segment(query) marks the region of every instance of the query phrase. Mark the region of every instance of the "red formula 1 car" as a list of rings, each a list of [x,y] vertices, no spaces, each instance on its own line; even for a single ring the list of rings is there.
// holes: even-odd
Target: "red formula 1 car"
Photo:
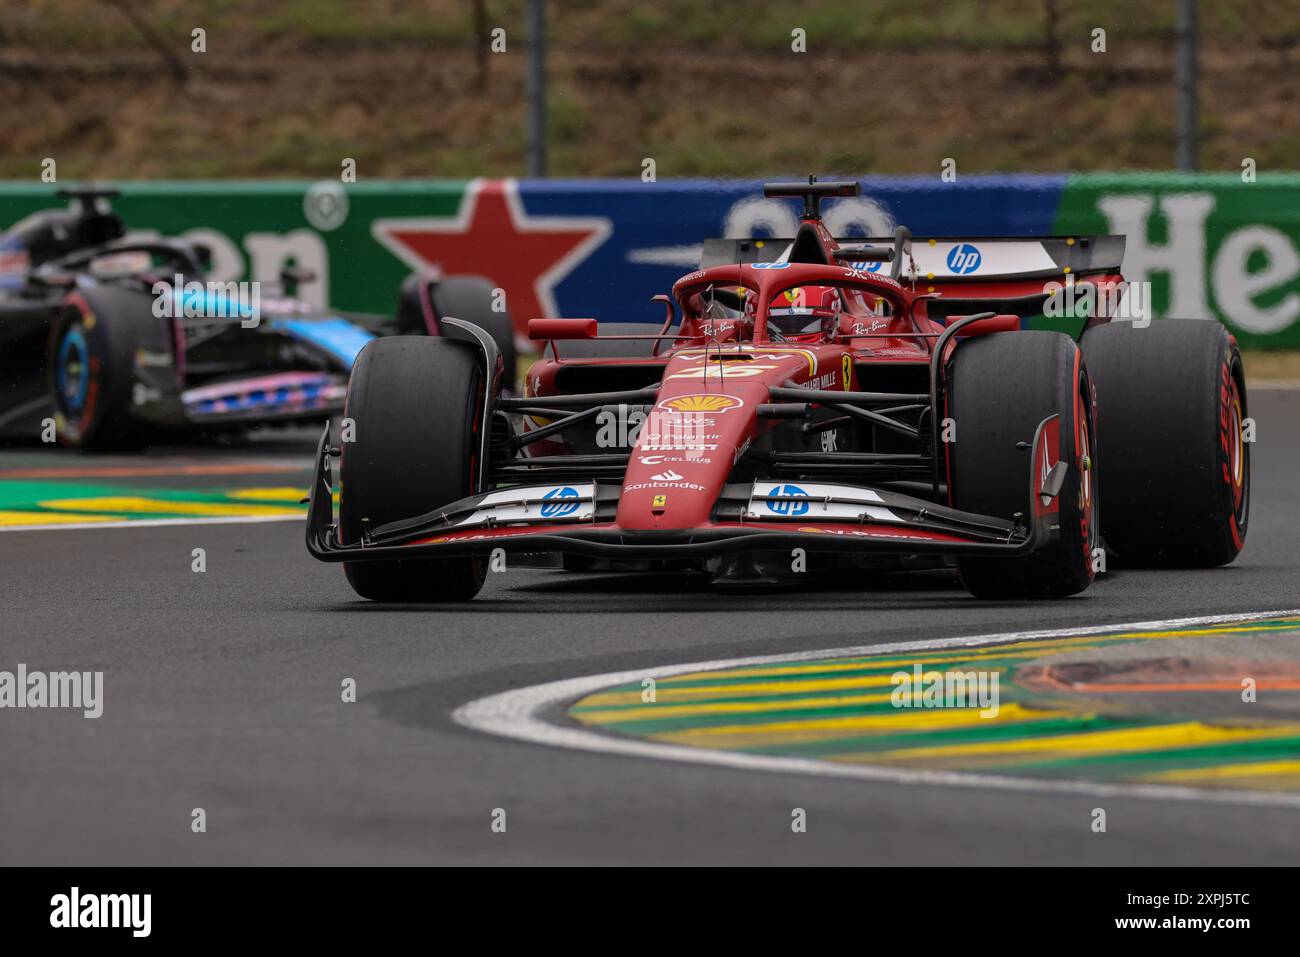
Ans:
[[[701,269],[676,282],[662,323],[604,326],[585,319],[533,319],[531,336],[548,344],[519,397],[502,396],[501,365],[493,342],[394,336],[369,343],[352,369],[340,446],[322,437],[308,520],[307,547],[320,560],[342,562],[357,594],[380,601],[464,600],[478,593],[493,555],[560,552],[572,566],[595,559],[665,562],[699,568],[721,581],[764,582],[846,562],[865,568],[952,564],[976,597],[1050,598],[1079,593],[1093,581],[1109,550],[1126,564],[1219,565],[1233,560],[1244,543],[1249,505],[1249,457],[1241,436],[1246,412],[1242,362],[1233,339],[1218,323],[1203,321],[1112,322],[1106,309],[1087,315],[1078,336],[1021,328],[1060,289],[1122,289],[1123,237],[915,240],[901,227],[894,238],[841,244],[822,226],[820,199],[857,193],[857,183],[808,184],[769,184],[765,195],[803,197],[804,217],[794,239],[708,241]],[[339,514],[331,506],[332,458],[342,456]]]

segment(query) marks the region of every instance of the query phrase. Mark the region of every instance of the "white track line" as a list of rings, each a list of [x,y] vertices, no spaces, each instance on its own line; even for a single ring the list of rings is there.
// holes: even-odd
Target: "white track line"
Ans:
[[[280,515],[242,516],[133,520],[120,520],[100,522],[54,523],[35,525],[0,525],[0,532],[69,530],[135,528],[229,524],[241,524],[305,520],[305,513]]]
[[[843,764],[828,761],[709,750],[619,737],[578,727],[553,724],[541,717],[588,694],[617,685],[693,672],[781,662],[1001,644],[1024,640],[1232,623],[1254,619],[1300,615],[1300,608],[1104,625],[992,634],[696,662],[565,679],[491,695],[463,705],[453,713],[453,719],[462,726],[491,734],[547,745],[603,753],[759,771],[871,780],[891,783],[986,788],[1015,791],[1076,794],[1092,796],[1196,801],[1300,808],[1300,795],[1139,784],[1103,784],[1076,780],[1054,781],[972,773]]]

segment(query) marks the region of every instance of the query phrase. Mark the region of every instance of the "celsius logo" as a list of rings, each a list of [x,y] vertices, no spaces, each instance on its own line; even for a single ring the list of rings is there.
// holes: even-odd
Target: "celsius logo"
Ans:
[[[977,271],[981,263],[982,257],[978,249],[969,243],[961,243],[953,248],[948,255],[946,262],[950,272],[963,275]]]
[[[800,501],[767,501],[767,507],[772,513],[784,516],[801,516],[807,513],[809,509],[809,503],[807,499],[807,492],[798,486],[788,484],[783,486],[777,486],[770,491],[769,496],[798,497]]]
[[[573,487],[561,487],[549,490],[543,497],[544,503],[541,508],[541,516],[545,518],[560,518],[565,517],[577,511],[579,506],[578,493]]]

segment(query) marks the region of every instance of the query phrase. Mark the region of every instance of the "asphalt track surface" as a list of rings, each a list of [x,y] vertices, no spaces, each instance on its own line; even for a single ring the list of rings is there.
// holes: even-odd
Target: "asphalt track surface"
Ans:
[[[574,864],[1211,864],[1300,864],[1300,809],[1239,804],[889,783],[742,770],[562,749],[486,735],[454,724],[450,713],[471,700],[540,682],[691,662],[989,633],[1300,607],[1300,420],[1300,392],[1269,390],[1250,396],[1260,438],[1254,449],[1254,504],[1248,548],[1232,567],[1212,571],[1116,572],[1077,598],[1045,604],[979,604],[946,576],[895,576],[852,589],[840,581],[820,589],[730,596],[692,585],[679,576],[572,575],[530,567],[492,576],[479,600],[456,607],[374,605],[354,598],[339,569],[308,558],[297,522],[0,531],[0,668],[103,670],[105,713],[96,721],[65,710],[0,711],[0,863],[15,864]],[[302,473],[222,475],[226,486],[305,485],[311,452],[306,442],[156,452],[126,465],[255,460],[283,465],[302,455]],[[49,451],[0,449],[0,471],[78,470],[122,464]],[[212,486],[211,475],[115,478],[176,488]],[[340,701],[344,678],[357,680],[358,703]],[[807,832],[791,832],[791,811],[806,809]],[[1092,810],[1106,808],[1107,833],[1092,832]],[[207,832],[191,832],[192,809],[206,811]],[[206,549],[207,572],[191,571],[195,547]],[[506,833],[491,829],[495,808],[506,811]]]

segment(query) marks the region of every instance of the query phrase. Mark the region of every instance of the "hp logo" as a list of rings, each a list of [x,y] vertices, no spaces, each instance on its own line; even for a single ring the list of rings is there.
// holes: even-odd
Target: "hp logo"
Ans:
[[[982,257],[978,249],[969,243],[961,243],[953,248],[948,255],[946,260],[949,270],[953,273],[961,275],[972,273],[978,270],[982,261]]]
[[[770,512],[778,515],[795,517],[805,515],[809,509],[809,503],[806,497],[808,493],[798,486],[788,484],[776,487],[768,494],[772,496],[793,497],[801,497],[801,501],[768,501],[767,506]]]
[[[571,487],[562,487],[549,490],[543,497],[543,504],[540,511],[541,516],[545,518],[560,518],[565,517],[577,511],[579,507],[577,491]]]

